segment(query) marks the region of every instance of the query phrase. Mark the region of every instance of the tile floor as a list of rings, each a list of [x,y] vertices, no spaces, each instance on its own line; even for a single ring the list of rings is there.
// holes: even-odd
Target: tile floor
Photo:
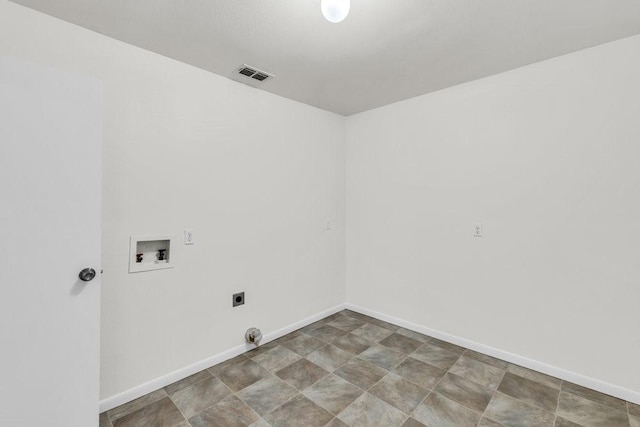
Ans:
[[[640,427],[640,406],[606,395],[356,313],[345,310],[235,358],[210,368],[100,415],[100,427],[148,427],[305,426],[385,426],[481,426],[485,427],[540,426],[573,427],[577,426]]]

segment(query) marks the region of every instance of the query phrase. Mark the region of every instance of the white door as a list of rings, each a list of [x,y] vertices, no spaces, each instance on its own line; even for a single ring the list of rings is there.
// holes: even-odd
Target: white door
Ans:
[[[33,427],[89,427],[98,425],[100,256],[101,236],[101,85],[99,81],[0,56],[0,426]],[[98,273],[92,281],[79,281],[79,271],[91,267]]]

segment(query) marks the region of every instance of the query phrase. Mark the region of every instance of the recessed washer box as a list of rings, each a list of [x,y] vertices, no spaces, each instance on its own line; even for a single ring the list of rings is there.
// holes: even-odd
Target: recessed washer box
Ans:
[[[175,249],[174,240],[174,235],[152,235],[140,236],[130,236],[130,248],[129,273],[133,273],[156,270],[174,268],[175,264],[175,258],[172,249]]]

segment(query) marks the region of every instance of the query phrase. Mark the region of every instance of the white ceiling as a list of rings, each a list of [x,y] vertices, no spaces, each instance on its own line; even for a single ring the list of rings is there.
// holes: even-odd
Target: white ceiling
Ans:
[[[279,95],[345,115],[349,115],[584,48],[640,33],[640,0],[351,0],[351,14],[340,24],[331,24],[322,17],[318,0],[13,0],[18,3],[126,42],[227,77],[236,78],[233,71],[244,62],[274,74],[276,78],[254,86]]]

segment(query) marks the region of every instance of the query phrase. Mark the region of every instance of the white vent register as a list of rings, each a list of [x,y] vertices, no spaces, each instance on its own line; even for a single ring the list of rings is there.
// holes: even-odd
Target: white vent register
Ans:
[[[272,74],[267,72],[251,66],[245,64],[239,67],[237,71],[240,75],[256,80],[260,82],[265,82],[263,81],[276,77]]]

